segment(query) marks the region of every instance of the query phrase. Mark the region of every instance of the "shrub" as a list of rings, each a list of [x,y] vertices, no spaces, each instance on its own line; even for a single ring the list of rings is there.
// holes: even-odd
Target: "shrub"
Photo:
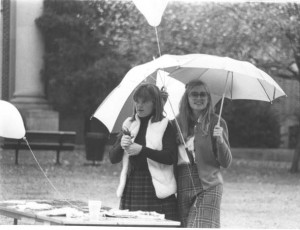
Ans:
[[[232,147],[250,147],[271,148],[275,148],[279,146],[280,142],[280,127],[278,121],[277,115],[272,109],[270,103],[257,101],[241,100],[237,100],[233,101],[226,101],[224,104],[223,118],[227,121],[229,132],[230,143]]]
[[[129,69],[127,60],[115,52],[115,44],[109,44],[101,45],[101,41],[99,31],[95,29],[95,23],[100,19],[99,10],[96,6],[94,1],[73,1],[45,0],[44,5],[44,14],[35,21],[44,36],[45,44],[45,54],[44,58],[45,64],[42,74],[46,87],[46,92],[48,99],[53,105],[55,109],[64,114],[72,113],[76,113],[88,118],[105,97],[117,84]]]

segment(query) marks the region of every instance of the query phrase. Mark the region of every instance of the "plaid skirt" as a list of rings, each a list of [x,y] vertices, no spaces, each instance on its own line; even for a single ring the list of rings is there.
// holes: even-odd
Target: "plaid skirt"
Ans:
[[[177,193],[179,216],[181,223],[182,227],[195,228],[220,228],[220,207],[223,189],[223,185],[221,184],[208,189],[204,190],[199,177],[197,167],[196,165],[178,165],[177,168],[177,186],[178,188]]]
[[[161,214],[165,214],[165,218],[171,220],[178,220],[177,207],[177,200],[175,194],[172,195],[166,198],[162,199],[157,198],[154,187],[152,182],[152,178],[149,170],[134,170],[128,175],[124,191],[123,192],[120,203],[120,209],[123,210],[127,209],[131,211],[139,211],[137,210],[146,211],[154,211]]]

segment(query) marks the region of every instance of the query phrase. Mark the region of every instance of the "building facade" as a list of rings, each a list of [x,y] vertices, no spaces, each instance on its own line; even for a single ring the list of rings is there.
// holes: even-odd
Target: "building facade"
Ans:
[[[1,85],[0,90],[2,99],[10,102],[16,106],[22,115],[26,129],[35,130],[59,130],[59,114],[53,110],[47,101],[45,95],[44,84],[41,78],[40,73],[43,67],[43,56],[44,50],[42,37],[35,23],[35,19],[41,15],[43,11],[43,0],[38,0],[30,1],[30,5],[27,0],[1,0],[1,52],[1,63],[0,67],[1,73]]]

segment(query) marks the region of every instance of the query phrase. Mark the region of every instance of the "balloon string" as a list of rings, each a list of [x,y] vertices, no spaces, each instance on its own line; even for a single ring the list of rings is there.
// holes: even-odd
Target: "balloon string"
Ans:
[[[161,57],[161,51],[159,41],[157,29],[157,27],[155,27],[156,38],[158,47],[159,54]]]
[[[172,104],[170,101],[169,97],[167,100],[174,115],[176,125],[178,130],[183,143],[185,147],[186,150],[187,148],[187,147],[181,130],[176,117],[175,114]],[[194,182],[191,171],[190,167],[188,164],[188,169],[190,176],[193,188],[195,194],[197,194],[196,189],[194,183]],[[157,27],[155,27],[156,37],[159,53],[160,57],[161,55],[161,51],[159,41],[157,29]],[[164,86],[165,86],[165,80],[162,80],[162,78],[160,72],[158,72],[159,75]],[[196,205],[194,202],[194,206],[196,207]]]
[[[174,115],[176,125],[179,132],[182,140],[185,147],[185,149],[187,149],[185,141],[183,137],[183,135],[178,123],[172,104],[170,101],[169,97],[167,100],[169,104]],[[192,184],[194,192],[196,193],[194,194],[198,194],[196,192],[196,190],[193,179],[190,167],[188,165],[188,168]],[[157,27],[155,27],[156,37],[159,53],[160,57],[161,55],[161,51],[159,41],[157,29]],[[162,80],[162,78],[160,72],[158,72],[159,75],[164,86],[165,86],[165,80]],[[194,202],[194,205],[196,208],[195,204]]]
[[[74,205],[67,200],[58,190],[50,180],[43,169],[39,163],[30,146],[26,138],[27,137],[23,137],[23,139],[26,143],[31,153],[39,168],[42,172],[45,177],[51,186],[54,190],[55,191],[61,196],[64,201],[73,207],[79,209],[79,210],[83,209],[79,207],[75,205]]]
[[[161,52],[159,39],[158,34],[157,27],[153,27],[155,28],[156,39],[159,53],[160,58],[161,56]],[[165,80],[162,79],[162,76],[161,79],[161,80],[164,86],[165,86]]]
[[[175,115],[175,111],[174,110],[171,102],[169,96],[167,100],[173,113],[175,122],[177,129],[178,130],[183,143],[186,151],[187,151],[187,147],[186,143],[185,141],[181,130],[177,119]],[[188,164],[188,169],[190,177],[195,195],[197,195],[197,193],[193,178],[192,173],[190,167],[191,164]],[[194,204],[194,207],[196,207],[196,201]],[[187,152],[185,153],[188,154]],[[189,160],[189,157],[188,158]]]

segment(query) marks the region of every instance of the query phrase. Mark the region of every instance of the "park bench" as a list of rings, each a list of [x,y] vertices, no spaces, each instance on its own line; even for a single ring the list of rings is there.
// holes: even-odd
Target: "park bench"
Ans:
[[[74,150],[75,146],[75,140],[76,132],[70,131],[35,131],[31,130],[26,132],[26,138],[32,150],[49,150],[56,151],[56,164],[60,164],[59,157],[60,159],[60,151],[70,151]],[[3,149],[11,149],[15,150],[15,164],[18,164],[18,160],[19,150],[29,150],[27,143],[22,139],[16,139],[4,138],[2,146]]]

